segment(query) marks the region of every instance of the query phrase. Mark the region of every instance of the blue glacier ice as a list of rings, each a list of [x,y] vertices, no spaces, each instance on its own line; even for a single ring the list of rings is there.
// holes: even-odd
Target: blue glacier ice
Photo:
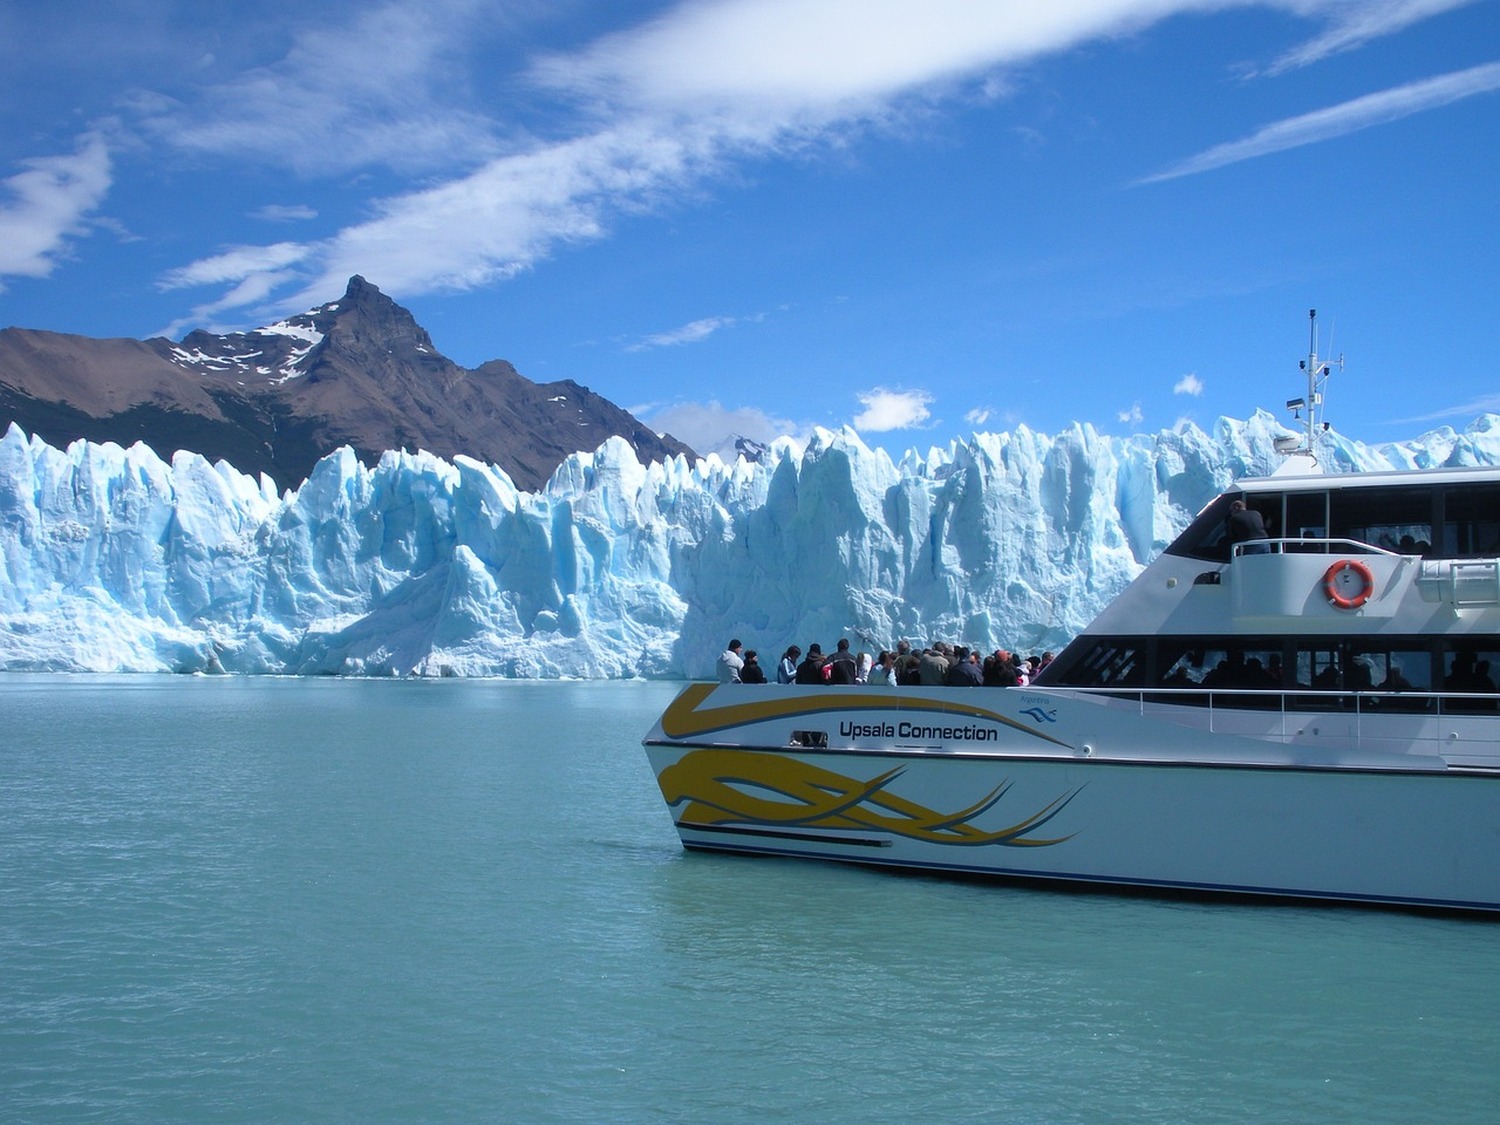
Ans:
[[[1275,470],[1274,438],[1290,433],[1266,412],[1242,421],[1221,418],[1207,432],[1189,423],[1151,435],[1108,437],[1080,424],[1052,437],[1027,430],[978,435],[896,461],[851,431],[817,431],[805,447],[783,438],[759,464],[710,458],[641,465],[623,439],[566,459],[540,493],[522,492],[494,465],[394,451],[368,469],[347,448],[325,457],[301,487],[278,496],[272,483],[183,451],[166,463],[151,448],[77,443],[61,451],[11,426],[0,441],[0,669],[519,677],[703,677],[731,635],[773,659],[789,644],[850,637],[857,648],[933,639],[1031,652],[1059,648],[1132,580],[1201,506],[1238,476]],[[1319,456],[1328,471],[1500,463],[1500,416],[1483,415],[1461,433],[1445,427],[1409,441],[1373,447],[1327,432]]]

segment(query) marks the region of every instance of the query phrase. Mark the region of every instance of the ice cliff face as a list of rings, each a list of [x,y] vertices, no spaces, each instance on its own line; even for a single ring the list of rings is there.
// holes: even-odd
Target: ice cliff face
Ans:
[[[772,662],[788,644],[851,638],[856,648],[878,649],[906,637],[1033,651],[1060,647],[1114,597],[1211,497],[1239,476],[1274,470],[1273,438],[1287,432],[1268,413],[1242,422],[1220,418],[1210,434],[1190,425],[1148,436],[1113,439],[1081,426],[1052,437],[1026,431],[983,435],[895,463],[851,432],[818,432],[804,451],[779,441],[760,464],[675,460],[643,467],[622,438],[566,460],[540,493],[520,492],[502,471],[470,459],[389,453],[370,471],[347,449],[323,459],[299,489],[278,497],[272,484],[186,452],[165,463],[147,448],[77,443],[61,452],[11,426],[0,442],[0,669],[546,677],[706,676],[731,634]],[[1327,433],[1321,459],[1332,471],[1500,463],[1500,417],[1485,415],[1461,434],[1444,427],[1411,442],[1372,448]]]

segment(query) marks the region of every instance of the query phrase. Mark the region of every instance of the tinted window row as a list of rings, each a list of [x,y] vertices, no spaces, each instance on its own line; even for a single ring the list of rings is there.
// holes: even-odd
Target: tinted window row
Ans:
[[[1055,686],[1133,689],[1181,689],[1201,696],[1205,690],[1265,689],[1270,691],[1367,692],[1496,693],[1500,665],[1500,637],[1465,638],[1393,637],[1350,639],[1327,637],[1155,637],[1080,637],[1059,656],[1041,682]]]
[[[1500,553],[1500,482],[1478,482],[1459,485],[1421,485],[1252,494],[1230,493],[1216,499],[1168,549],[1169,553],[1214,561],[1227,561],[1229,554],[1226,520],[1231,502],[1241,498],[1261,516],[1271,539],[1348,539],[1391,551],[1434,558],[1492,557]]]

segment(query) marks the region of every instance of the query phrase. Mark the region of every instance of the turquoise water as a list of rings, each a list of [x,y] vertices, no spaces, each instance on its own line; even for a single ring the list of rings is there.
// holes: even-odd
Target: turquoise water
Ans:
[[[683,853],[638,744],[675,685],[0,676],[0,1116],[6,1120],[1011,1121],[1493,1121],[1500,1109],[1500,923],[1390,912],[1057,893],[787,861]]]

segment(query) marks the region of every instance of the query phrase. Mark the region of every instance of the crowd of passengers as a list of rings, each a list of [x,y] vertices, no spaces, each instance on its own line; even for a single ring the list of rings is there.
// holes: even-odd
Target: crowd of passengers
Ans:
[[[840,638],[833,653],[825,656],[819,643],[810,643],[805,657],[800,646],[791,645],[769,673],[760,663],[758,651],[744,649],[739,639],[733,639],[717,661],[718,680],[725,683],[768,683],[816,685],[933,686],[1026,686],[1053,660],[1053,652],[1022,658],[1000,647],[982,658],[977,650],[936,641],[924,649],[915,649],[907,640],[900,641],[894,650],[881,650],[876,656],[864,651],[851,652],[849,640]]]

